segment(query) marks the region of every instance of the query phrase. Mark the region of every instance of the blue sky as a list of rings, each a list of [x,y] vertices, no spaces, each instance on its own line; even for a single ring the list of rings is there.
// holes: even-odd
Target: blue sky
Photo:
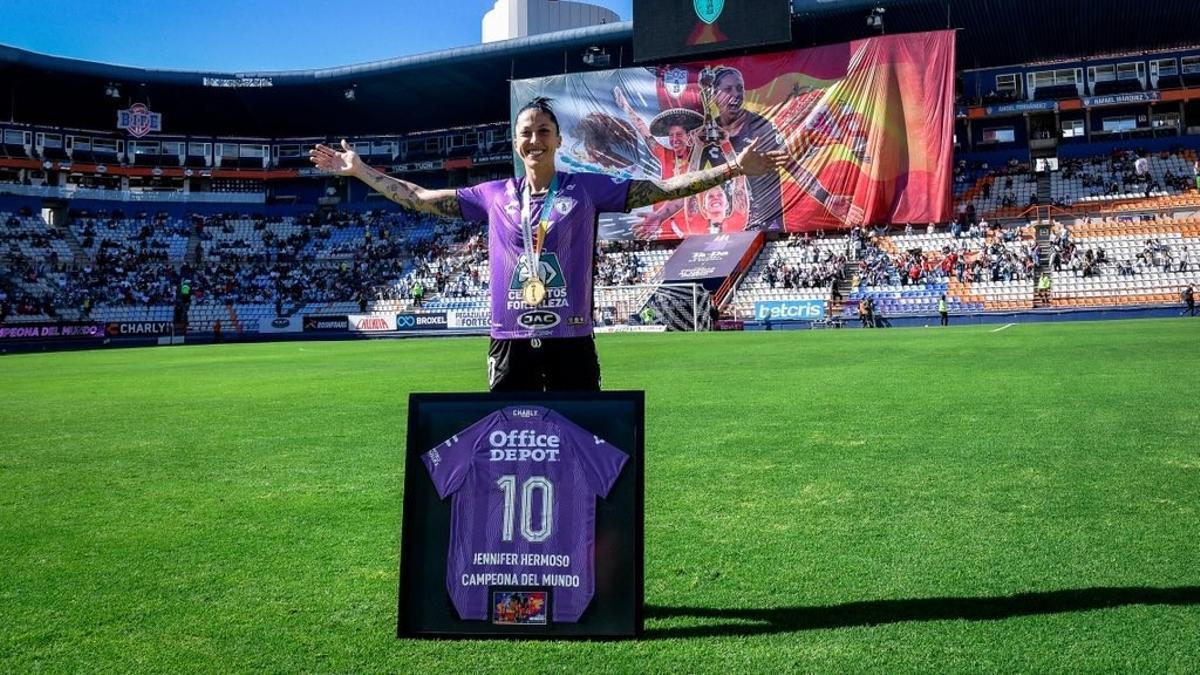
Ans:
[[[353,64],[480,43],[480,19],[495,0],[376,0],[372,2],[342,2],[322,0],[0,0],[0,44],[61,56],[140,67],[229,72],[315,68]],[[624,21],[630,19],[632,0],[587,0],[616,11]]]

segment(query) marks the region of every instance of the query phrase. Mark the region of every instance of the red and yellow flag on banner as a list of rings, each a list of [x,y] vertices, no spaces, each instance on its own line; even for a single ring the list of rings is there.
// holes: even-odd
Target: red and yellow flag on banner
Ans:
[[[954,30],[874,37],[830,46],[760,55],[518,81],[513,83],[514,110],[534,95],[553,97],[565,142],[558,161],[564,170],[592,170],[628,178],[663,178],[731,161],[752,139],[760,150],[787,149],[787,168],[776,175],[738,179],[694,197],[653,207],[634,214],[603,217],[601,236],[608,238],[680,238],[692,234],[749,229],[800,231],[845,228],[858,224],[945,221],[950,218],[953,135]]]

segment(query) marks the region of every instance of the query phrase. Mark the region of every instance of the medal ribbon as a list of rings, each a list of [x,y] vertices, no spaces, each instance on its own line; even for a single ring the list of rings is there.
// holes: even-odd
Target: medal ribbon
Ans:
[[[527,175],[523,190],[521,221],[521,229],[526,263],[531,277],[540,280],[540,255],[544,245],[546,236],[550,228],[550,218],[552,214],[558,186],[557,172],[555,174],[549,186],[543,205],[537,229],[537,237],[535,242],[531,220],[532,202],[532,192],[531,181]]]

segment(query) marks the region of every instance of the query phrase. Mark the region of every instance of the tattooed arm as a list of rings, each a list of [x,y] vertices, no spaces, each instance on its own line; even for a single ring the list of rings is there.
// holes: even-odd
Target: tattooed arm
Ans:
[[[403,180],[391,177],[373,168],[364,165],[364,169],[354,175],[389,199],[407,208],[447,218],[458,218],[462,217],[456,190],[451,189],[429,190]]]
[[[356,177],[391,200],[409,209],[444,217],[458,218],[462,216],[456,190],[429,190],[403,180],[391,177],[365,164],[346,141],[342,139],[340,152],[322,144],[318,144],[310,152],[310,160],[321,170],[338,175]]]
[[[732,164],[689,173],[664,180],[636,180],[631,182],[627,198],[626,211],[664,201],[696,195],[740,175],[755,176],[778,170],[786,161],[786,154],[783,150],[761,153],[756,150],[757,138],[747,144]]]
[[[665,201],[682,198],[697,194],[716,186],[744,173],[735,165],[727,165],[689,173],[663,180],[635,180],[631,182],[627,198],[626,209],[630,210]]]

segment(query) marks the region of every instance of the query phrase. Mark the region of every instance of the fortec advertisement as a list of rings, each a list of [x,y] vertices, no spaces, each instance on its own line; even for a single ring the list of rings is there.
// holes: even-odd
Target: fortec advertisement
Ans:
[[[736,272],[745,259],[752,255],[756,240],[764,235],[760,232],[738,232],[722,234],[693,236],[684,240],[664,266],[664,283],[699,283],[710,290],[716,290],[725,280]]]
[[[490,328],[490,312],[486,309],[481,310],[452,310],[447,312],[447,328],[454,330],[460,330],[475,329],[486,331]]]
[[[754,318],[759,321],[806,321],[819,320],[826,316],[827,307],[825,300],[779,300],[775,301],[759,301],[755,303]]]

